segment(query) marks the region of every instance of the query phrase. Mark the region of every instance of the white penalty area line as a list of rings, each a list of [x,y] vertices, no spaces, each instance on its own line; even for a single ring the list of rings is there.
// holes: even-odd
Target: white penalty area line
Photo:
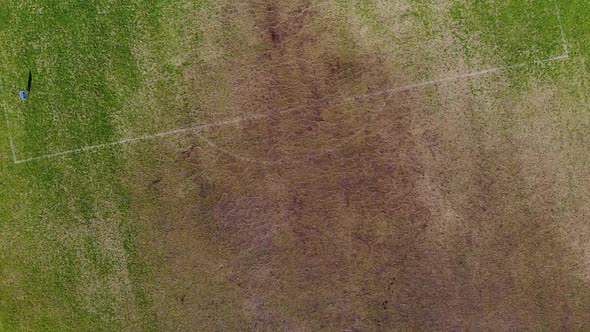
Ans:
[[[451,76],[440,79],[422,82],[401,87],[379,91],[348,98],[345,100],[358,100],[376,96],[400,93],[428,86],[444,84],[449,82],[473,78],[485,75],[498,73],[506,70],[522,68],[533,65],[543,65],[552,62],[569,60],[569,55],[566,54],[542,60],[534,61],[520,64],[494,68],[463,74]]]
[[[13,155],[14,164],[20,164],[40,160],[47,159],[74,154],[93,151],[114,146],[131,143],[156,139],[178,134],[190,132],[197,132],[209,128],[237,124],[248,120],[252,120],[268,116],[268,113],[265,114],[259,114],[246,117],[239,117],[224,121],[208,124],[172,130],[150,135],[146,134],[136,137],[123,139],[118,141],[94,145],[40,156],[24,159],[17,159],[14,147],[12,143],[12,137],[9,133],[9,138]],[[7,112],[5,107],[6,117],[8,122]]]
[[[8,138],[12,156],[13,162],[18,164],[92,151],[124,144],[150,140],[190,132],[198,132],[204,129],[238,124],[242,122],[264,118],[270,116],[273,112],[260,113],[231,119],[214,123],[172,130],[155,134],[145,134],[138,137],[122,139],[118,141],[94,145],[25,159],[18,159],[10,128],[10,122],[6,104],[4,101],[4,113],[8,134]],[[360,100],[377,96],[390,95],[401,93],[424,87],[443,84],[455,81],[468,79],[490,74],[495,74],[503,71],[525,67],[532,65],[542,65],[551,62],[568,60],[570,57],[568,45],[559,5],[557,0],[554,3],[560,31],[561,41],[564,53],[563,55],[552,57],[547,59],[500,67],[451,76],[440,79],[427,81],[395,88],[373,92],[346,98],[340,100],[344,103]],[[291,112],[301,108],[301,106],[279,111],[279,113]],[[209,145],[214,146],[212,142],[206,141]]]
[[[16,151],[10,131],[10,125],[6,103],[4,103],[4,110],[6,123],[8,130],[8,136],[14,164],[20,164],[86,152],[96,151],[97,150],[124,144],[150,140],[190,132],[198,132],[206,129],[238,124],[244,122],[269,117],[273,112],[255,114],[248,116],[238,117],[223,121],[173,130],[150,135],[146,134],[132,138],[127,138],[117,141],[89,146],[25,159],[17,159]],[[341,101],[348,102],[357,101],[377,96],[392,95],[429,86],[434,86],[464,79],[474,78],[485,75],[498,73],[506,70],[526,67],[532,65],[540,65],[552,62],[569,60],[569,53],[556,57],[514,65],[494,68],[463,74],[451,76],[440,79],[427,81],[391,89],[388,89],[347,98]],[[285,113],[294,111],[302,107],[295,107],[278,112]]]

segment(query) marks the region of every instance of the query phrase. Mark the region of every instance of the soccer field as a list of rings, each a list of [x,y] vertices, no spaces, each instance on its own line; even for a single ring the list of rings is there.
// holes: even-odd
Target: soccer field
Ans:
[[[590,41],[589,4],[580,0],[399,0],[280,1],[168,0],[144,1],[0,0],[0,277],[0,331],[221,331],[532,330],[581,330],[590,329],[590,154],[589,69]],[[19,90],[26,89],[29,71],[33,80],[27,101],[19,99]]]

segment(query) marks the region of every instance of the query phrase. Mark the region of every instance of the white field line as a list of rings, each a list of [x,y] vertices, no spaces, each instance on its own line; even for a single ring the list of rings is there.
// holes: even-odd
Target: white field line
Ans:
[[[346,100],[357,100],[375,96],[394,94],[400,93],[419,88],[433,85],[437,85],[459,80],[467,79],[489,74],[492,74],[511,69],[521,68],[532,65],[540,65],[556,61],[560,61],[569,59],[569,55],[566,54],[542,60],[534,61],[515,65],[493,68],[475,72],[451,76],[445,78],[418,83],[396,88],[374,92],[345,99]]]
[[[560,9],[557,0],[555,0],[556,13],[559,25],[561,36],[562,43],[563,45],[564,55],[569,57],[569,49],[563,23],[562,20]]]
[[[423,87],[447,83],[453,81],[477,77],[484,75],[497,73],[506,70],[520,68],[532,65],[540,65],[555,61],[569,60],[569,50],[559,7],[557,0],[554,1],[564,54],[546,59],[514,65],[489,69],[480,71],[447,77],[442,79],[427,81],[396,88],[384,90],[343,99],[342,104],[376,96],[396,94]],[[280,163],[280,161],[265,161],[251,158],[240,155],[219,146],[199,134],[196,135],[208,145],[221,152],[243,161],[259,163],[269,165]],[[288,109],[280,113],[292,111],[295,109]],[[268,112],[266,115],[262,114],[261,117],[268,115]],[[333,105],[332,107],[339,105]]]
[[[342,103],[331,106],[332,107],[338,106],[348,102],[357,101],[367,98],[386,95],[392,95],[409,91],[419,88],[428,86],[437,85],[459,80],[473,78],[488,74],[493,74],[505,70],[524,67],[535,64],[539,65],[556,61],[568,60],[570,55],[562,55],[543,60],[503,67],[489,69],[470,73],[452,76],[441,79],[428,81],[396,88],[379,91],[342,99]],[[223,153],[231,156],[241,161],[254,162],[266,165],[275,165],[284,161],[269,161],[256,159],[237,154],[219,146],[201,135],[197,134],[198,137],[205,141],[207,145]],[[294,109],[289,109],[281,112],[288,112]],[[328,151],[334,151],[334,149],[329,149]]]
[[[173,130],[151,135],[145,134],[139,137],[122,139],[118,141],[84,147],[25,159],[17,159],[16,155],[16,151],[10,129],[10,125],[6,103],[3,103],[9,141],[13,160],[15,164],[19,164],[34,161],[53,158],[73,154],[92,151],[117,145],[149,140],[188,132],[197,132],[208,128],[236,124],[246,121],[267,117],[271,114],[270,112],[235,118],[224,121],[208,124]],[[505,70],[519,68],[536,64],[544,64],[549,62],[565,60],[569,59],[569,51],[560,11],[558,4],[556,0],[555,5],[564,51],[563,55],[537,61],[502,67],[493,68],[464,74],[451,76],[436,80],[432,80],[396,88],[379,91],[356,96],[343,99],[342,102],[346,102],[355,101],[376,96],[396,94],[428,86],[442,84],[454,81],[477,77],[484,75],[497,73]],[[213,142],[206,140],[206,143],[212,147],[219,149]],[[280,112],[291,112],[301,107],[294,107]],[[228,153],[229,151],[222,150]]]
[[[74,149],[25,159],[19,160],[15,158],[15,163],[19,164],[39,160],[74,154],[91,151],[113,146],[130,143],[155,139],[188,132],[196,132],[208,128],[228,125],[240,123],[249,120],[251,120],[268,116],[268,113],[264,114],[258,114],[246,117],[239,117],[224,121],[208,124],[184,128],[168,131],[150,135],[146,134],[137,137],[123,139],[118,141],[83,147],[83,148]]]
[[[117,141],[84,147],[25,159],[17,159],[14,145],[10,133],[9,137],[14,163],[19,164],[46,159],[92,151],[123,144],[150,140],[188,132],[196,132],[210,128],[238,124],[247,121],[268,117],[273,112],[265,112],[242,117],[238,117],[223,121],[173,130],[150,135],[146,134],[132,138],[127,138]],[[445,78],[418,83],[391,89],[384,90],[360,95],[343,99],[344,103],[377,96],[396,94],[428,86],[437,85],[447,83],[454,81],[478,77],[484,75],[498,73],[505,70],[525,67],[531,65],[539,65],[551,62],[566,60],[570,58],[568,53],[563,55],[542,60],[502,67],[493,68],[485,70],[451,76]],[[5,102],[4,104],[6,121],[9,129],[10,127]],[[286,113],[299,109],[302,107],[296,107],[279,112]],[[207,144],[213,147],[217,147],[212,142],[208,141]]]

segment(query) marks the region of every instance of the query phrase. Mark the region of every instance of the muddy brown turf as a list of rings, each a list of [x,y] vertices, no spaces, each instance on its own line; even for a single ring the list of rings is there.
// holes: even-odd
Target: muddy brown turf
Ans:
[[[490,139],[487,131],[502,130],[475,117],[460,125],[461,135],[437,121],[427,110],[445,106],[432,101],[433,96],[419,91],[368,96],[364,94],[407,84],[405,68],[391,68],[383,59],[389,55],[358,46],[333,4],[253,0],[219,5],[219,19],[228,31],[219,47],[228,57],[187,68],[184,101],[203,112],[194,115],[196,120],[210,122],[262,113],[268,116],[230,126],[210,128],[199,133],[190,147],[178,153],[151,185],[162,205],[159,210],[163,237],[159,245],[169,251],[161,278],[174,285],[166,291],[177,296],[162,295],[166,307],[159,314],[177,329],[288,331],[525,330],[570,330],[590,326],[588,286],[568,270],[577,261],[553,229],[552,210],[558,204],[553,196],[539,200],[532,185],[524,180],[514,141],[508,134]],[[466,114],[475,109],[466,96]],[[206,85],[212,77],[219,83]]]

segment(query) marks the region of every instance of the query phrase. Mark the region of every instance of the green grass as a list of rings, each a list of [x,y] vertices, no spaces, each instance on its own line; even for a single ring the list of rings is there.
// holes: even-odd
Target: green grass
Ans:
[[[342,8],[357,15],[363,27],[368,28],[364,42],[372,43],[369,47],[390,53],[392,61],[396,67],[407,68],[413,77],[413,82],[439,79],[450,75],[501,67],[528,64],[564,55],[564,50],[557,10],[556,2],[551,0],[535,1],[525,1],[503,0],[496,1],[474,0],[458,0],[450,1],[446,4],[426,0],[412,1],[410,6],[366,0],[360,1],[339,1]],[[530,67],[516,77],[530,75]],[[439,73],[450,69],[451,73]],[[452,68],[463,68],[454,72]],[[465,59],[465,64],[459,59]]]
[[[150,330],[154,325],[153,303],[142,283],[147,273],[136,243],[137,230],[129,215],[130,193],[120,178],[124,172],[125,153],[120,146],[95,152],[18,165],[12,163],[8,132],[13,136],[18,159],[23,159],[108,142],[135,135],[173,129],[190,124],[188,111],[175,102],[175,92],[181,83],[182,63],[174,57],[200,47],[200,38],[187,28],[186,9],[208,5],[198,2],[169,0],[99,1],[48,0],[40,1],[0,0],[0,105],[6,104],[11,124],[8,128],[1,122],[0,146],[0,331],[110,331],[132,329]],[[456,36],[464,41],[463,51],[470,55],[489,57],[489,63],[514,64],[562,55],[562,43],[553,1],[496,1],[498,8],[492,8],[489,1],[456,1],[452,8],[450,25],[457,27]],[[560,2],[564,26],[575,59],[590,56],[590,25],[585,16],[590,7],[585,0]],[[434,37],[439,28],[429,18],[437,13],[428,9],[427,1],[421,1],[410,14],[420,22],[424,40]],[[355,8],[376,32],[385,33],[387,27],[377,21],[379,13],[372,1],[360,1]],[[19,102],[17,90],[25,86],[29,69],[34,73],[33,92],[28,103]],[[481,45],[469,44],[475,36]],[[567,75],[581,74],[572,69]]]
[[[492,56],[499,56],[505,65],[511,65],[542,60],[563,55],[564,53],[557,8],[555,1],[518,1],[502,0],[498,1],[468,0],[455,2],[451,10],[451,14],[461,31],[455,35],[464,39],[464,47],[467,52],[490,52]],[[474,35],[482,45],[470,44]]]
[[[182,70],[170,62],[174,56],[195,45],[180,45],[182,15],[177,1],[22,1],[2,0],[0,16],[0,99],[7,107],[11,126],[6,128],[3,114],[0,155],[0,331],[113,331],[134,328],[149,330],[154,327],[150,298],[141,284],[147,270],[136,248],[137,231],[129,216],[129,193],[121,180],[123,155],[120,147],[41,162],[13,165],[7,133],[13,136],[18,160],[118,140],[123,136],[176,128],[177,123],[145,109],[174,109],[174,92]],[[25,87],[29,69],[34,74],[31,98],[25,104],[18,99],[17,90]],[[191,2],[192,7],[200,6],[199,2]]]
[[[3,16],[4,28],[1,32],[3,43],[2,60],[5,65],[1,95],[6,102],[18,158],[25,159],[82,147],[115,141],[124,138],[174,129],[186,123],[185,118],[175,119],[173,115],[163,116],[158,109],[173,106],[181,71],[171,60],[183,45],[178,39],[181,27],[173,20],[181,17],[172,1],[135,1],[114,5],[104,1],[91,4],[80,1],[47,1],[43,2],[8,2],[9,14]],[[33,74],[33,92],[28,103],[19,103],[15,91],[25,86],[29,69]],[[192,44],[183,47],[198,47],[198,39]],[[149,90],[144,89],[147,81],[150,85]],[[147,93],[151,99],[146,106]]]
[[[13,102],[9,104],[11,118],[17,119],[14,129],[21,131],[18,140],[21,155],[36,156],[99,143],[111,140],[115,134],[110,115],[121,107],[130,90],[138,85],[138,69],[134,62],[130,40],[130,25],[133,11],[125,6],[116,6],[107,14],[100,14],[97,9],[101,6],[77,1],[58,1],[41,4],[24,2],[14,6],[8,21],[12,30],[4,31],[5,40],[19,46],[7,48],[10,52],[6,58],[7,62],[13,70],[5,78],[5,99],[14,100],[14,90],[25,85],[23,79],[30,68],[34,75],[33,93],[29,102],[19,105]],[[128,91],[115,91],[112,86],[126,86]]]

